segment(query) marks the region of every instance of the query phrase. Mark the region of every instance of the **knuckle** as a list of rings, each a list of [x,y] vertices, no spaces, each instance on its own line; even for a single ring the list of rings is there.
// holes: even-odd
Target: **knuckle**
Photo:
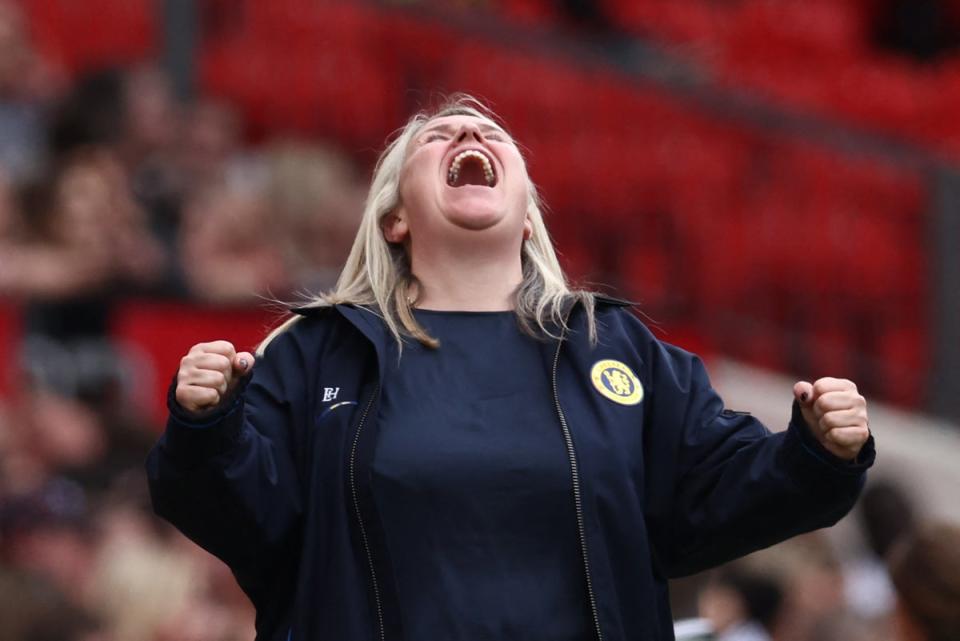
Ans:
[[[230,353],[235,353],[235,349],[233,344],[227,341],[223,340],[219,340],[214,342],[218,348]]]

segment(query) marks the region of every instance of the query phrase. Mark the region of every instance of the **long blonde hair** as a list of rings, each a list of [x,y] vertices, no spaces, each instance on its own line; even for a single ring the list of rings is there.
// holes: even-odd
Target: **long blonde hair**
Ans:
[[[464,115],[485,119],[501,126],[495,114],[478,100],[466,94],[454,94],[433,112],[421,111],[412,117],[382,153],[375,167],[360,226],[345,265],[333,290],[312,297],[301,307],[327,307],[339,304],[350,304],[367,308],[381,316],[388,329],[402,348],[403,336],[407,335],[430,347],[438,347],[438,342],[425,331],[412,313],[415,302],[408,297],[417,281],[410,270],[410,260],[404,248],[385,239],[381,226],[382,220],[400,204],[399,178],[410,142],[431,119],[447,116]],[[558,261],[542,215],[543,207],[536,186],[528,177],[527,215],[532,225],[532,233],[522,246],[522,281],[516,293],[515,310],[519,326],[530,335],[557,338],[566,327],[565,311],[574,302],[582,303],[587,313],[589,337],[592,342],[596,340],[593,292],[571,289]],[[257,351],[261,354],[270,341],[300,319],[301,315],[294,314],[277,327],[262,341]]]

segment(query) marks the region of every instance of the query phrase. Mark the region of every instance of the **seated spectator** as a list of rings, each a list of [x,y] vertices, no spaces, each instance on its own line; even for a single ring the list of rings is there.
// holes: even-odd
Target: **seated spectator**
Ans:
[[[955,641],[960,638],[960,526],[944,523],[927,523],[901,539],[892,547],[888,557],[891,576],[897,593],[896,619],[899,641]]]

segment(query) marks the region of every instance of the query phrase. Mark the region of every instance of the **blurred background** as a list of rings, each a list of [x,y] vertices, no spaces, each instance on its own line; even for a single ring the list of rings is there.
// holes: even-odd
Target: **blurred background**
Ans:
[[[829,375],[853,378],[868,397],[880,457],[860,507],[837,527],[802,537],[672,587],[676,617],[706,616],[725,641],[895,640],[896,594],[918,621],[960,613],[957,530],[940,529],[919,557],[902,554],[901,580],[890,582],[890,549],[930,523],[960,521],[960,68],[960,1],[950,0],[490,0],[359,2],[328,0],[0,0],[0,641],[237,641],[253,639],[253,612],[226,568],[151,515],[143,471],[145,453],[162,429],[166,389],[182,354],[197,341],[223,338],[250,349],[280,317],[271,302],[332,286],[358,223],[373,162],[387,138],[409,115],[449,92],[467,91],[488,102],[521,142],[550,211],[547,220],[569,274],[579,283],[636,301],[662,338],[703,354],[729,405],[753,411],[775,428],[787,422],[793,379]],[[904,595],[939,570],[947,573],[936,590]]]

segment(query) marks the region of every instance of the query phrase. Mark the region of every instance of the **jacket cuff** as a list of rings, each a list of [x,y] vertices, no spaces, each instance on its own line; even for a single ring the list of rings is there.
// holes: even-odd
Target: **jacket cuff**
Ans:
[[[838,482],[861,480],[865,471],[873,465],[876,455],[873,435],[871,434],[855,459],[850,461],[838,457],[827,450],[816,438],[804,419],[798,402],[794,401],[791,419],[783,445],[784,462],[793,474],[805,483],[830,486]]]
[[[190,412],[182,407],[176,400],[175,394],[177,379],[175,374],[168,390],[167,403],[169,414],[163,439],[163,447],[172,457],[185,463],[196,464],[213,457],[228,450],[239,437],[243,421],[243,398],[242,393],[249,381],[250,375],[244,377],[228,398],[211,410],[200,413]]]

